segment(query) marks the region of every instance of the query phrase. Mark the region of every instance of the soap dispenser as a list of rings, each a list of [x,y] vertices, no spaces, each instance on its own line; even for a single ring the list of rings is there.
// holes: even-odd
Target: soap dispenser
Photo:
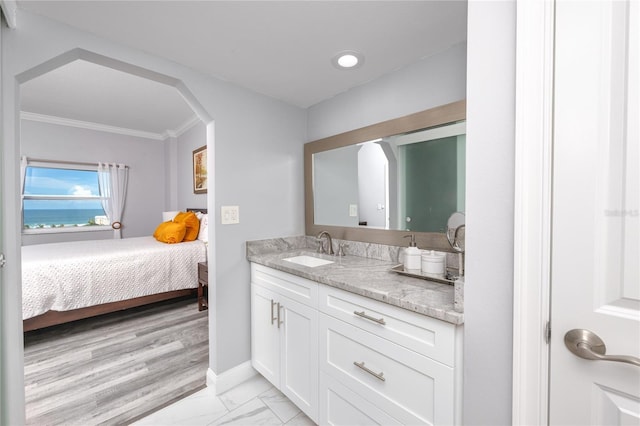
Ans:
[[[405,235],[404,238],[411,238],[409,245],[404,251],[404,270],[414,270],[420,271],[421,267],[421,250],[419,250],[415,241],[415,234]]]

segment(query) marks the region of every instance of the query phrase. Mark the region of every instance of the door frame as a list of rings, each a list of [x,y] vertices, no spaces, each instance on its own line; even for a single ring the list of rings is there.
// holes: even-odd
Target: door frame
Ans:
[[[550,301],[552,181],[553,127],[553,97],[555,0],[524,0],[517,3],[516,35],[515,165],[514,243],[513,361],[512,418],[513,425],[548,424],[549,392],[549,346],[546,340],[547,326],[550,316]]]

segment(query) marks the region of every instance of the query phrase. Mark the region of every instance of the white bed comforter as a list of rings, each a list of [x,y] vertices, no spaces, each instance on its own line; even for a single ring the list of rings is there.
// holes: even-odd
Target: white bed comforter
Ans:
[[[50,310],[64,311],[170,291],[197,287],[197,263],[206,260],[206,246],[200,240],[176,244],[166,244],[158,242],[152,236],[122,239],[85,241],[22,246],[22,257],[23,319],[34,317]]]

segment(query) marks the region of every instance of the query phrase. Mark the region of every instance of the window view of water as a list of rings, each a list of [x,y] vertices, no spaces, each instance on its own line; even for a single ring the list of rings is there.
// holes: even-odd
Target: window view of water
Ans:
[[[101,203],[97,171],[53,167],[30,166],[26,167],[23,197],[23,223],[25,229],[55,228],[68,227],[79,227],[95,225],[109,225]]]
[[[68,226],[83,226],[93,224],[109,224],[107,223],[102,223],[100,216],[106,215],[102,209],[24,209],[24,228],[52,227],[61,225]]]

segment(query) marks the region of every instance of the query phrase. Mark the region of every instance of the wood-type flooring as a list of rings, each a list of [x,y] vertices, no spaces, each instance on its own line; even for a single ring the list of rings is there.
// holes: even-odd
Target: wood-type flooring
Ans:
[[[196,299],[165,302],[25,333],[25,388],[27,425],[70,425],[127,424],[204,387],[208,362],[208,326],[207,311],[198,311]]]

